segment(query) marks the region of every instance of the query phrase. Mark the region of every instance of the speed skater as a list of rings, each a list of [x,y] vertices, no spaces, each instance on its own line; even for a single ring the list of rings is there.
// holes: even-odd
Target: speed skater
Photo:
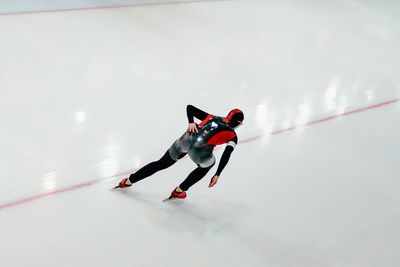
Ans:
[[[176,198],[186,199],[186,191],[192,186],[203,178],[215,164],[216,161],[213,152],[215,146],[225,144],[226,146],[215,174],[211,179],[208,187],[213,187],[218,181],[220,175],[227,164],[234,149],[238,142],[237,135],[235,129],[242,125],[244,118],[243,112],[239,109],[234,109],[225,117],[215,116],[205,112],[189,104],[186,109],[189,124],[186,132],[178,139],[174,142],[160,160],[149,163],[128,177],[123,179],[115,188],[126,188],[139,181],[171,166],[187,154],[198,167],[190,173],[188,177],[177,187],[171,193],[169,199]],[[194,123],[194,118],[200,119],[201,124]]]

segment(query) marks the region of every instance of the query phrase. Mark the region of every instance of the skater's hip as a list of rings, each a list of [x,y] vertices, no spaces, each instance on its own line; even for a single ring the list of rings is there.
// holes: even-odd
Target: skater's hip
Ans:
[[[213,154],[213,146],[205,146],[207,145],[200,146],[196,141],[196,134],[186,133],[183,135],[172,144],[168,151],[172,159],[176,161],[180,159],[184,154],[188,154],[192,160],[202,168],[209,167],[215,163],[215,158]]]

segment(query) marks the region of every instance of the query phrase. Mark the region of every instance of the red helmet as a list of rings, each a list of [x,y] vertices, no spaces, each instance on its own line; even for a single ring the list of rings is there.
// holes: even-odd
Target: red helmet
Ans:
[[[239,126],[243,121],[244,120],[244,116],[243,112],[239,109],[233,109],[228,115],[225,119],[225,121],[229,123],[230,126],[235,127]]]

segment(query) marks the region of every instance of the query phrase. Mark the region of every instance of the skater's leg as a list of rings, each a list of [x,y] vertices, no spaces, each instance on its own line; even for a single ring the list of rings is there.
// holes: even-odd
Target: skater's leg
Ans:
[[[179,186],[176,190],[178,192],[182,190],[182,191],[186,191],[193,185],[202,179],[209,171],[213,166],[214,164],[206,168],[197,167],[199,168],[197,168],[189,174],[189,175]]]
[[[159,171],[167,168],[171,166],[176,162],[175,160],[170,157],[168,150],[159,161],[152,162],[143,167],[135,173],[131,174],[128,180],[132,183],[135,183],[149,176],[150,176]],[[184,155],[179,156],[183,158]],[[127,184],[129,185],[129,181]]]
[[[189,175],[178,187],[173,190],[169,198],[168,199],[178,198],[182,199],[186,198],[186,191],[193,185],[203,178],[209,171],[213,166],[215,163],[215,159],[214,162],[211,162],[211,165],[206,165],[207,167],[203,166],[202,168],[198,163],[198,168],[197,168],[189,174]]]

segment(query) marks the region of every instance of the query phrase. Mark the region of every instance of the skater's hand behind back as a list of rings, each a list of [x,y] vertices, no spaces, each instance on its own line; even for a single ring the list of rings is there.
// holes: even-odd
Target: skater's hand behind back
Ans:
[[[189,123],[189,125],[187,129],[187,132],[192,133],[198,133],[198,131],[196,123]]]
[[[214,186],[217,182],[219,177],[218,175],[215,175],[211,180],[209,184],[209,186],[210,188]]]

